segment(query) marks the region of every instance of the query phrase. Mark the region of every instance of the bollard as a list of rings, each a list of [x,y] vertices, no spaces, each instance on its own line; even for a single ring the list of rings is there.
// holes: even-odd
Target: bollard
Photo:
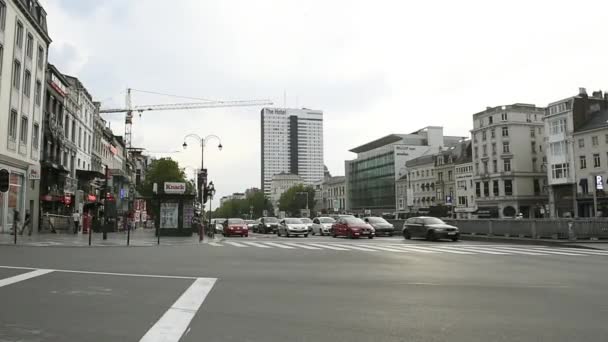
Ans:
[[[573,227],[573,223],[574,222],[570,221],[568,223],[568,237],[570,241],[576,240],[576,236]]]
[[[129,223],[127,226],[127,246],[131,245],[130,244],[130,232],[131,228]]]
[[[89,227],[88,234],[89,232],[88,236],[89,235],[88,241],[88,245],[91,246],[92,236],[92,227],[93,226]]]

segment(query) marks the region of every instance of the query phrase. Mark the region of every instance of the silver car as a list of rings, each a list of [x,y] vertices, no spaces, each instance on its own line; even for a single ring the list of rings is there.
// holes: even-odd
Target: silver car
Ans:
[[[303,217],[305,218],[300,218],[300,219],[303,223],[307,225],[309,234],[312,233],[312,229],[313,221],[309,218]]]
[[[318,234],[322,236],[331,234],[331,229],[333,224],[335,223],[335,219],[331,217],[317,217],[313,219],[312,232],[313,235]]]
[[[302,220],[298,218],[285,218],[280,221],[277,231],[277,235],[280,236],[284,235],[287,237],[294,235],[302,235],[307,238],[308,234],[308,228],[306,224],[302,222]]]

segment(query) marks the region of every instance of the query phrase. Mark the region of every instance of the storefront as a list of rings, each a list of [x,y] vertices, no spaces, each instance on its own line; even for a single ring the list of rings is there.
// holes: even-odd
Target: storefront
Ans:
[[[4,193],[0,193],[0,233],[10,233],[13,227],[14,211],[17,210],[22,219],[24,215],[25,201],[25,194],[26,190],[25,185],[25,178],[26,174],[25,170],[17,169],[6,165],[0,164],[0,168],[8,170],[10,174],[8,191]]]

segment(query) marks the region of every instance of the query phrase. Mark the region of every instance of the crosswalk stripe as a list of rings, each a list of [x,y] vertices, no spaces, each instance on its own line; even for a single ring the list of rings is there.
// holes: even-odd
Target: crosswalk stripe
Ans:
[[[264,245],[260,243],[254,242],[242,242],[245,244],[250,245],[255,247],[264,248],[272,248],[272,247]]]
[[[316,247],[309,246],[304,244],[290,243],[285,243],[285,244],[299,248],[307,249],[312,250],[320,250],[320,248]]]
[[[379,250],[369,249],[371,248],[356,246],[352,245],[336,244],[333,243],[330,245],[340,247],[353,249],[363,251],[367,251],[376,252]]]
[[[222,247],[223,245],[218,243],[212,242],[210,242],[207,244],[218,247]]]
[[[270,242],[265,242],[266,245],[268,245],[285,249],[294,249],[294,247],[283,245],[278,243]]]
[[[494,249],[498,250],[502,250],[519,254],[526,255],[541,256],[545,256],[549,254],[545,254],[528,249],[523,248],[511,247],[495,247]]]
[[[45,269],[38,269],[33,271],[21,274],[11,277],[3,279],[0,279],[0,287],[1,287],[13,284],[22,281],[43,275],[48,273],[53,272],[53,270]]]
[[[224,242],[231,245],[232,245],[236,247],[250,247],[241,243],[229,241]]]
[[[438,252],[442,252],[456,254],[461,254],[465,255],[467,254],[471,255],[477,253],[462,251],[455,250],[448,248],[450,247],[438,246],[429,247],[425,246],[424,247],[420,246],[415,246],[418,248],[434,251]]]
[[[571,248],[571,250],[573,250],[577,253],[581,253],[593,255],[597,255],[608,256],[608,252],[604,251],[595,250],[591,250],[576,248]]]
[[[470,247],[466,246],[468,247],[459,247],[467,251],[471,251],[488,254],[497,255],[511,255],[511,252],[503,251],[492,250],[491,248],[474,247]]]
[[[336,247],[328,245],[320,244],[309,243],[308,245],[314,246],[327,249],[336,250],[345,251],[349,249],[339,248],[341,247]]]
[[[424,249],[417,248],[417,246],[403,245],[391,245],[392,247],[402,249],[409,251],[424,253],[431,254],[442,253],[438,251],[432,251]]]
[[[387,251],[401,253],[406,253],[409,251],[401,250],[397,249],[388,247],[383,247],[375,245],[365,245],[365,247]],[[360,244],[359,246],[361,246]]]
[[[534,249],[543,252],[541,253],[556,254],[560,255],[577,256],[585,256],[587,255],[583,254],[578,253],[578,250],[576,253],[563,251],[562,252],[563,248],[558,251],[557,249],[553,248],[543,247],[539,247],[541,248],[536,248]]]

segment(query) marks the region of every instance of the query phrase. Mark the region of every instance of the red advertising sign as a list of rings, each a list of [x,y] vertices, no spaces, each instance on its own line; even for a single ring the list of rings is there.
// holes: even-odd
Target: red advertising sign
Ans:
[[[96,200],[96,196],[91,194],[90,194],[87,196],[87,200],[90,202],[95,202]]]
[[[65,205],[70,205],[72,201],[70,195],[65,195],[63,201]]]

